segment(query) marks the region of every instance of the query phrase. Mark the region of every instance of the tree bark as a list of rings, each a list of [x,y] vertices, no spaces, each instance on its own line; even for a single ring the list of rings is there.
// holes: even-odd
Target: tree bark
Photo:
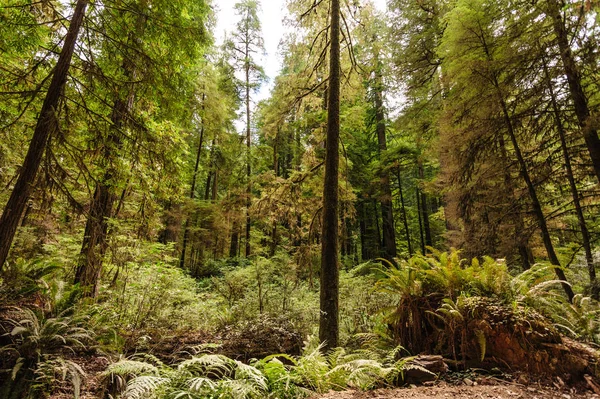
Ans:
[[[433,246],[433,244],[430,226],[429,217],[429,206],[427,196],[424,192],[420,191],[421,205],[420,203],[422,217],[423,229],[425,236],[425,245],[431,247]],[[423,181],[425,177],[424,174],[424,170],[423,166],[421,162],[419,162],[418,167],[418,171],[420,180]]]
[[[590,280],[590,285],[594,288],[596,280],[596,272],[594,264],[589,231],[586,223],[581,204],[580,197],[575,181],[573,173],[570,155],[568,149],[566,138],[566,133],[561,119],[560,112],[549,75],[547,65],[545,59],[543,59],[545,78],[549,93],[557,131],[559,135],[566,173],[580,229],[582,236],[582,243],[584,248],[586,261]]]
[[[323,198],[320,291],[320,313],[319,338],[323,345],[323,351],[328,352],[339,345],[339,306],[338,301],[339,295],[338,242],[338,183],[340,123],[339,119],[340,105],[340,0],[331,0],[330,38],[330,63],[327,126],[326,153]]]
[[[233,258],[238,256],[239,236],[238,231],[238,224],[234,221],[232,228],[230,247],[229,254],[229,258]]]
[[[554,31],[568,84],[570,96],[573,102],[575,113],[592,162],[595,173],[598,180],[600,183],[600,141],[597,130],[592,126],[591,115],[587,100],[581,82],[582,79],[576,63],[572,53],[566,28],[562,17],[560,11],[564,5],[561,0],[548,0],[548,15],[552,19]]]
[[[563,288],[570,302],[572,302],[574,293],[566,278],[554,249],[543,211],[533,183],[529,174],[525,160],[520,149],[514,128],[502,90],[496,73],[492,71],[491,79],[496,93],[498,102],[501,107],[503,119],[516,155],[520,169],[520,173],[526,185],[530,199],[532,203],[533,212],[538,222],[545,248],[550,262],[554,267],[555,273],[558,279],[562,281]],[[492,63],[492,58],[484,35],[482,34],[483,41],[482,43],[488,62]]]
[[[383,242],[384,258],[393,263],[395,263],[394,259],[397,255],[392,200],[389,173],[386,168],[381,173],[380,183],[381,191],[380,203],[381,207],[382,220]],[[387,151],[386,132],[382,87],[382,81],[380,65],[378,65],[375,72],[375,96],[376,118],[376,130],[378,141],[380,160],[382,160],[382,155]]]
[[[420,244],[422,256],[423,255],[427,254],[426,253],[425,241],[423,227],[422,209],[421,206],[421,195],[420,190],[417,185],[416,190],[416,195],[417,207],[418,219],[420,238]]]
[[[523,270],[527,270],[531,268],[530,255],[529,257],[530,252],[523,238],[524,222],[521,214],[518,208],[514,219],[515,226],[514,233],[516,244],[521,260]],[[505,187],[509,201],[513,203],[517,203],[517,199],[514,194],[513,180],[509,168],[509,161],[504,138],[501,134],[498,138],[498,144],[503,164],[503,175]]]
[[[195,163],[189,197],[192,201],[195,197],[197,177],[198,176],[199,166],[204,138],[204,134],[205,130],[204,121],[202,121]],[[189,216],[184,223],[184,231],[181,254],[180,255],[179,266],[182,270],[185,266],[185,260],[187,248],[187,244],[189,239]],[[202,110],[204,110],[205,92],[202,95]]]
[[[246,110],[246,143],[247,151],[246,155],[247,169],[247,177],[246,202],[246,226],[245,249],[245,257],[248,258],[251,254],[251,246],[250,242],[251,232],[251,220],[250,216],[251,196],[251,156],[250,152],[251,148],[251,128],[250,123],[251,119],[250,112],[250,86],[249,39],[247,36],[246,41],[245,53],[246,57],[245,66],[245,86],[246,96],[245,100]]]
[[[409,254],[412,258],[413,252],[411,240],[410,233],[406,211],[406,208],[404,198],[402,185],[401,174],[399,168],[396,171],[399,190],[399,197],[401,208],[403,223],[405,230],[406,237]]]
[[[366,215],[367,213],[365,209],[366,207],[364,201],[360,201],[359,204],[360,211],[359,222],[359,227],[361,247],[361,261],[364,262],[371,258],[367,254],[367,234]]]
[[[95,298],[98,293],[98,285],[103,263],[103,259],[108,245],[108,221],[113,215],[113,205],[116,199],[115,180],[119,174],[115,164],[115,160],[122,145],[120,135],[128,113],[134,101],[134,88],[130,86],[125,98],[117,97],[114,103],[111,118],[111,123],[106,141],[103,147],[103,156],[102,160],[104,169],[103,175],[96,183],[95,192],[90,205],[90,209],[86,224],[79,262],[75,275],[75,283],[79,283],[83,290],[83,295]],[[130,82],[135,81],[136,67],[133,60],[125,56],[122,65],[122,70]],[[133,43],[142,32],[147,17],[139,13],[134,29],[129,34],[129,42]]]
[[[53,72],[53,76],[43,103],[29,147],[18,177],[7,203],[0,218],[0,272],[7,258],[22,214],[32,191],[42,158],[49,139],[57,127],[56,113],[61,95],[66,81],[79,31],[84,17],[88,0],[78,0],[74,10],[64,44]]]
[[[561,268],[558,258],[554,249],[543,211],[534,186],[529,174],[526,163],[520,149],[506,103],[501,94],[500,87],[494,75],[494,83],[498,93],[498,97],[509,136],[513,146],[520,168],[521,177],[524,179],[532,203],[532,207],[540,229],[545,248],[551,264],[555,266],[554,269],[557,278],[562,281],[563,288],[568,298],[571,303],[574,296],[574,292],[568,283],[564,272]]]

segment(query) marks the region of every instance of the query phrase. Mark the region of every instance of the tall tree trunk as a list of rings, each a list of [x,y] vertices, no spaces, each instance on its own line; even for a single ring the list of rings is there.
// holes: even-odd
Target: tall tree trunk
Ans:
[[[209,162],[210,168],[208,172],[206,185],[205,186],[204,200],[207,201],[211,198],[211,192],[214,183],[213,179],[216,179],[216,169],[214,152],[215,150],[215,138],[213,138],[210,149]]]
[[[236,221],[234,221],[233,224],[232,229],[230,246],[229,255],[230,258],[237,257],[238,255],[239,240],[238,225]]]
[[[360,210],[359,223],[359,227],[361,247],[361,261],[364,262],[370,259],[367,250],[367,230],[366,219],[367,215],[365,202],[361,200],[359,206]]]
[[[83,296],[97,297],[98,291],[98,284],[103,264],[103,260],[108,244],[108,219],[113,216],[113,205],[117,196],[114,182],[118,175],[118,171],[115,165],[115,158],[119,156],[118,152],[122,145],[121,132],[128,113],[133,104],[135,95],[134,88],[130,85],[125,98],[117,98],[114,103],[108,135],[103,147],[104,174],[96,183],[95,192],[90,205],[90,209],[86,224],[79,262],[75,275],[75,280],[83,289]],[[147,18],[145,14],[139,14],[133,31],[129,31],[128,43],[134,43],[141,33]],[[130,82],[134,82],[136,78],[135,61],[125,56],[122,65],[123,72]]]
[[[379,220],[378,203],[374,198],[372,202],[373,209],[373,213],[375,222],[376,252],[376,256],[380,257],[382,252],[382,238]]]
[[[561,268],[558,258],[554,249],[544,214],[533,183],[531,179],[524,159],[518,143],[511,118],[505,101],[501,94],[500,85],[494,75],[494,84],[498,94],[498,99],[500,103],[506,127],[516,155],[520,168],[521,176],[525,182],[532,203],[532,207],[540,228],[545,248],[551,264],[555,266],[554,269],[557,278],[562,281],[563,288],[569,300],[572,301],[574,293],[571,287],[568,283],[564,272]]]
[[[212,184],[212,182],[213,172],[209,170],[207,176],[207,178],[205,186],[204,195],[203,197],[206,202],[210,197],[210,195]]]
[[[245,52],[246,56],[245,75],[245,85],[246,97],[245,101],[246,109],[246,143],[247,151],[246,155],[247,169],[247,177],[246,202],[246,226],[245,249],[245,258],[249,257],[251,254],[251,246],[250,242],[251,232],[251,220],[250,216],[251,196],[251,156],[250,152],[251,148],[251,128],[250,123],[251,119],[250,112],[250,64],[248,60],[250,55],[249,50],[249,41],[247,37]]]
[[[324,183],[322,221],[321,271],[320,278],[320,312],[319,339],[324,344],[323,351],[328,352],[339,345],[339,306],[338,302],[339,294],[338,243],[338,182],[340,122],[339,118],[340,104],[340,0],[331,0],[330,41],[330,63],[327,126],[326,151]]]
[[[112,208],[115,200],[115,196],[110,185],[110,180],[114,175],[114,171],[110,168],[96,184],[95,191],[91,202],[88,217],[86,223],[80,257],[74,281],[82,286],[84,296],[96,298],[98,291],[98,284],[102,268],[103,259],[108,245],[107,233],[108,233],[108,219],[112,214]]]
[[[20,219],[31,193],[47,143],[57,126],[56,114],[61,94],[65,84],[77,38],[85,13],[88,0],[78,0],[74,10],[64,44],[53,72],[53,76],[43,103],[29,147],[17,180],[0,218],[0,271],[1,271],[9,253]]]
[[[568,84],[570,96],[573,102],[575,113],[593,165],[595,173],[600,182],[600,141],[597,130],[592,125],[591,115],[587,100],[581,82],[582,79],[570,47],[568,35],[565,24],[560,11],[564,6],[563,0],[548,0],[548,15],[552,19],[554,31]]]
[[[127,100],[117,99],[114,103],[109,134],[103,148],[103,156],[102,160],[105,170],[102,176],[96,183],[95,191],[90,204],[90,208],[85,228],[81,251],[74,282],[82,287],[84,296],[96,297],[98,293],[98,284],[102,268],[104,255],[108,246],[108,219],[113,216],[113,206],[117,196],[115,192],[114,181],[119,173],[113,164],[122,143],[120,136],[124,121],[129,110],[129,105],[132,101],[133,91],[129,92]],[[128,66],[124,68],[131,72]]]
[[[217,199],[218,195],[218,180],[219,174],[218,176],[218,171],[216,168],[216,164],[213,178],[212,187],[211,202],[215,203]]]
[[[203,144],[205,128],[204,121],[202,121],[200,132],[195,163],[189,197],[192,200],[194,200],[196,191],[196,185],[198,174]],[[184,223],[184,231],[181,254],[180,253],[179,267],[183,269],[185,266],[185,261],[187,246],[189,238],[189,217],[187,217]],[[202,95],[202,110],[204,110],[205,92]]]
[[[393,263],[395,263],[394,259],[397,255],[395,234],[392,201],[392,197],[390,185],[389,171],[385,168],[381,175],[380,181],[381,195],[380,200],[382,219],[383,241],[384,258]],[[386,133],[385,117],[383,99],[383,84],[380,70],[381,66],[377,59],[377,67],[375,73],[375,96],[376,118],[376,130],[378,141],[380,160],[387,150]]]
[[[581,205],[579,193],[576,184],[573,173],[570,155],[568,149],[566,138],[566,133],[561,118],[560,110],[558,106],[556,98],[549,75],[547,65],[545,59],[543,59],[545,78],[553,109],[555,122],[561,145],[567,178],[571,192],[572,197],[582,236],[582,243],[584,248],[587,266],[590,279],[590,285],[594,288],[596,281],[596,273],[591,246],[589,233]]]
[[[279,157],[278,150],[279,136],[280,132],[278,126],[276,135],[274,139],[273,150],[273,169],[275,177],[278,177],[280,173]],[[277,219],[272,220],[271,234],[271,238],[269,248],[269,256],[272,257],[275,255],[278,243]],[[284,166],[284,173],[286,169]]]
[[[403,223],[404,226],[409,254],[412,258],[413,252],[407,216],[406,209],[403,192],[401,176],[400,169],[396,169],[398,185],[399,189],[399,197],[401,208]]]
[[[421,202],[421,210],[423,226],[423,230],[425,235],[425,245],[431,247],[433,246],[429,217],[429,207],[427,195],[422,191],[420,192]],[[423,166],[421,162],[419,162],[418,167],[418,171],[420,180],[423,181],[425,177],[424,174],[424,170]]]
[[[546,251],[550,261],[554,268],[555,273],[558,279],[562,281],[563,288],[570,302],[574,298],[574,293],[566,278],[554,249],[543,211],[533,183],[530,177],[525,160],[520,149],[514,128],[502,90],[495,72],[494,71],[491,77],[495,89],[506,127],[518,161],[521,176],[525,182],[532,204],[533,211],[539,226]],[[484,50],[488,61],[493,65],[492,60],[488,46],[484,39],[483,43]]]
[[[422,215],[421,200],[421,195],[420,190],[417,185],[416,190],[416,195],[417,207],[418,219],[420,238],[420,244],[422,256],[426,254],[425,240],[424,236]]]
[[[521,213],[518,208],[514,217],[515,228],[514,229],[514,236],[521,261],[523,270],[527,270],[531,268],[530,255],[529,257],[530,252],[525,240],[523,237],[524,223]],[[515,204],[517,203],[517,199],[514,194],[513,180],[510,172],[509,165],[510,164],[506,148],[504,137],[501,134],[498,138],[498,144],[503,164],[503,173],[505,188],[507,192],[508,200]]]

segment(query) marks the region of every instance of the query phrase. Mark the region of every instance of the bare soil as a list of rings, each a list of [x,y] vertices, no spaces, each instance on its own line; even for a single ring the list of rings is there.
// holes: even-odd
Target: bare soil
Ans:
[[[336,392],[332,391],[326,394],[315,396],[310,399],[402,399],[406,398],[419,399],[444,399],[448,398],[457,399],[563,399],[600,399],[600,395],[594,393],[590,390],[584,389],[578,393],[574,388],[551,387],[538,385],[525,385],[514,383],[502,383],[495,385],[480,384],[455,386],[442,382],[435,385],[403,388],[399,389],[382,389],[371,391],[346,391]]]

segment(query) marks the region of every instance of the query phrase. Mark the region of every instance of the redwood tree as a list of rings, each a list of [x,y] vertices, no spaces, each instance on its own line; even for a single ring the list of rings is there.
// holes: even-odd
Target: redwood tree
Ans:
[[[57,127],[56,113],[71,63],[78,35],[85,13],[88,2],[87,0],[78,0],[74,10],[64,44],[53,72],[52,79],[44,100],[27,153],[16,182],[0,219],[0,271],[5,262],[12,244],[20,219],[31,193],[49,138]]]
[[[338,346],[339,336],[339,307],[338,303],[339,291],[338,246],[338,178],[339,156],[340,111],[340,0],[332,0],[331,5],[330,28],[330,64],[328,102],[325,169],[323,199],[322,222],[321,269],[320,282],[320,314],[319,339],[324,345],[324,350],[329,351]]]

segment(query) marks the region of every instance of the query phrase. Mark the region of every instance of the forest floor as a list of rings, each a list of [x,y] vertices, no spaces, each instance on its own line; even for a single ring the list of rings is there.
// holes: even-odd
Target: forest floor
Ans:
[[[372,391],[332,391],[326,394],[314,396],[310,399],[402,399],[406,398],[417,399],[444,399],[448,398],[459,399],[546,399],[600,399],[600,395],[584,390],[578,391],[573,388],[558,388],[534,384],[527,385],[512,383],[498,383],[494,385],[481,384],[456,386],[442,382],[431,386],[415,386],[398,389],[380,389]]]

